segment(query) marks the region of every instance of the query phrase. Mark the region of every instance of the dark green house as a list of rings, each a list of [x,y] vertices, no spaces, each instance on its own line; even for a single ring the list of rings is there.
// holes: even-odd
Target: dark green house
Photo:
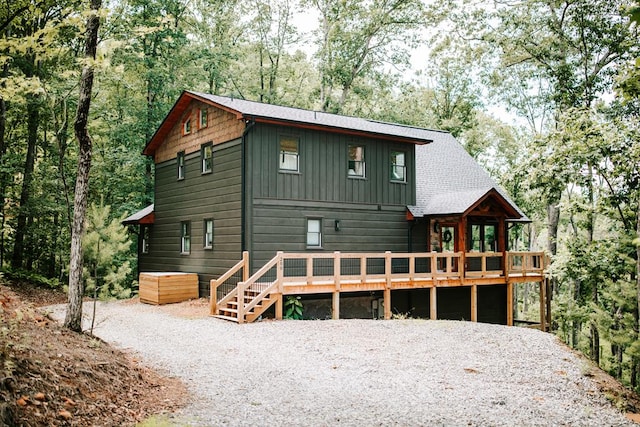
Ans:
[[[493,270],[505,269],[509,222],[527,219],[505,193],[448,133],[389,123],[273,105],[194,92],[184,91],[143,151],[155,161],[155,204],[125,219],[125,223],[140,225],[139,268],[141,272],[198,272],[201,296],[209,296],[209,283],[237,263],[244,250],[249,252],[253,271],[257,270],[279,252],[462,252],[490,252],[496,255],[483,261],[483,268],[494,262]],[[497,321],[508,324],[506,280],[497,280],[492,284],[485,281],[481,284],[495,287],[487,296],[497,308]],[[419,291],[397,292],[396,305],[415,310],[416,303],[429,306],[428,295],[422,297]],[[469,299],[470,288],[451,297],[456,301]],[[453,317],[466,318],[467,311],[449,307]],[[463,266],[474,269],[470,257]]]

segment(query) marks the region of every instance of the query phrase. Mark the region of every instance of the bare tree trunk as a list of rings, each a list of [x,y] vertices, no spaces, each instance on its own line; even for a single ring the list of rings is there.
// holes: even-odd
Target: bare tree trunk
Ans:
[[[639,337],[640,327],[640,245],[636,245],[636,269],[635,273],[637,293],[637,305],[635,315],[635,336],[637,341]],[[632,361],[631,386],[635,389],[638,387],[638,379],[640,360],[635,357]],[[640,240],[640,198],[639,196],[636,216],[636,238]]]
[[[78,170],[75,189],[74,208],[71,242],[68,303],[64,326],[74,331],[82,332],[82,300],[84,289],[82,278],[83,261],[82,240],[85,229],[85,219],[89,186],[89,174],[91,165],[92,141],[87,129],[87,125],[94,77],[93,62],[96,56],[98,33],[100,23],[98,13],[101,6],[102,0],[91,0],[91,13],[87,19],[85,54],[85,59],[88,60],[83,67],[80,85],[80,94],[74,127],[75,135],[80,147],[78,162]]]
[[[4,238],[5,214],[5,206],[7,182],[7,174],[4,167],[6,150],[6,141],[5,137],[6,129],[6,103],[4,99],[0,97],[0,166],[2,169],[0,172],[0,193],[1,201],[0,214],[2,218],[0,226],[0,266],[4,265],[4,258],[5,253]],[[2,77],[6,77],[8,74],[8,66],[6,63],[2,71]]]
[[[23,267],[24,255],[24,242],[29,214],[29,204],[31,197],[31,185],[35,162],[39,116],[39,100],[35,96],[27,103],[27,126],[28,130],[27,143],[27,151],[24,168],[22,188],[20,198],[20,204],[14,240],[14,245],[13,254],[11,262],[12,267],[19,269]]]

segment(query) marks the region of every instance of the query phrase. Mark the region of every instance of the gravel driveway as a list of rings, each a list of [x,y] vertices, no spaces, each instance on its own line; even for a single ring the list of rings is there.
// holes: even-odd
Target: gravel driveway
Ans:
[[[175,425],[212,426],[277,426],[282,425],[305,426],[635,426],[605,400],[585,373],[589,366],[568,350],[552,335],[529,329],[463,322],[418,320],[271,321],[240,325],[212,318],[189,319],[170,315],[160,307],[119,302],[99,304],[95,334],[116,346],[134,351],[148,364],[163,369],[182,379],[193,393],[193,403],[174,417]],[[64,306],[51,307],[53,317],[62,319]]]

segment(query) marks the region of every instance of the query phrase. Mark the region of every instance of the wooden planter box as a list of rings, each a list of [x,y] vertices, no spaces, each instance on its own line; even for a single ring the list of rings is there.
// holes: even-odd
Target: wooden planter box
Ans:
[[[194,273],[168,272],[160,273],[140,273],[139,282],[139,292],[140,302],[158,305],[170,303],[175,303],[199,298],[198,285],[198,275]]]

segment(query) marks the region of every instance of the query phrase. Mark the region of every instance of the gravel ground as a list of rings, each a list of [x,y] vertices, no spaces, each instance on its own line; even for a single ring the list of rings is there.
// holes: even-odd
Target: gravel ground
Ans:
[[[529,329],[463,322],[416,320],[271,321],[240,325],[212,318],[191,319],[173,316],[157,307],[141,304],[99,303],[95,334],[116,346],[134,351],[147,363],[183,379],[193,394],[193,403],[174,416],[175,425],[208,426],[285,425],[308,426],[634,426],[604,398],[590,378],[583,375],[590,368],[552,335]],[[65,306],[49,307],[54,318],[62,319]]]

